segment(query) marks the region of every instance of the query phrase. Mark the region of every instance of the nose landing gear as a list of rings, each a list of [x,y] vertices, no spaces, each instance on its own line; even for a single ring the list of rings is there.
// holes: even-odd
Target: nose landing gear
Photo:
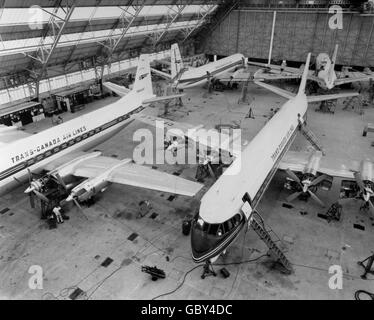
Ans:
[[[205,279],[205,277],[210,276],[216,276],[216,272],[214,271],[210,260],[206,260],[205,263],[203,270],[203,272],[201,276],[202,279]]]

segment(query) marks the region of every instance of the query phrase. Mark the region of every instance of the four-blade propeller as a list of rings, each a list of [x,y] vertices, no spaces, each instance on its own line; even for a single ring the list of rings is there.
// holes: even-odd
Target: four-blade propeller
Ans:
[[[42,187],[43,183],[40,179],[36,180],[35,178],[34,180],[34,174],[29,170],[31,169],[26,169],[28,170],[29,186],[24,192],[29,195],[30,203],[31,208],[35,208],[35,200],[34,198],[35,196],[46,203],[49,203],[49,199],[43,194],[40,191]]]
[[[364,202],[368,205],[370,211],[374,216],[374,205],[371,200],[371,196],[372,198],[374,195],[374,193],[370,185],[369,185],[363,181],[361,176],[360,172],[354,172],[354,176],[357,184],[360,189],[360,196]]]
[[[289,177],[298,184],[301,189],[301,191],[299,191],[295,192],[288,197],[287,198],[287,202],[291,202],[301,195],[302,194],[308,193],[311,197],[316,202],[323,207],[325,207],[324,203],[315,193],[310,190],[310,187],[315,186],[322,182],[323,180],[327,179],[327,175],[321,175],[317,177],[312,180],[308,178],[302,181],[299,178],[294,172],[287,168],[286,172]]]

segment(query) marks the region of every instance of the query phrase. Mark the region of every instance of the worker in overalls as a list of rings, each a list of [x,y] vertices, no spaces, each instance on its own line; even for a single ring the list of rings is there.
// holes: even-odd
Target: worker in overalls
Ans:
[[[64,222],[61,212],[61,207],[59,206],[57,206],[52,209],[54,210],[52,210],[56,217],[57,223],[62,223]]]

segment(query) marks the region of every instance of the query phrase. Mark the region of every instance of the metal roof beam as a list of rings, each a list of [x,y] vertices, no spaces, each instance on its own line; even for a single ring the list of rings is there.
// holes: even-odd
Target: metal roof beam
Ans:
[[[162,38],[168,31],[171,26],[175,21],[182,13],[188,4],[192,2],[192,1],[187,2],[189,3],[181,4],[175,4],[168,6],[169,8],[173,13],[167,15],[170,19],[165,28],[159,33],[154,33],[154,37],[152,38],[153,42],[153,47],[154,47],[159,43]],[[176,10],[172,7],[176,6],[178,10]]]
[[[85,25],[84,28],[80,34],[78,39],[76,43],[70,52],[65,62],[65,67],[69,62],[70,60],[78,46],[84,34],[91,25],[91,22],[95,15],[99,7],[102,0],[97,0],[96,3],[95,7]]]
[[[187,28],[182,31],[184,34],[184,39],[181,41],[184,42],[191,36],[193,32],[199,28],[205,21],[206,23],[206,17],[213,12],[213,6],[207,10],[204,10],[205,8],[204,6],[200,5],[200,8],[203,9],[203,10],[199,11],[199,15],[198,20],[199,20],[197,24],[191,27]]]
[[[35,61],[41,64],[41,69],[35,72],[36,94],[37,98],[39,95],[39,88],[38,84],[43,77],[46,71],[48,63],[51,57],[55,50],[60,39],[64,29],[68,22],[74,10],[75,6],[74,0],[71,6],[66,2],[66,12],[64,9],[65,17],[63,18],[57,17],[57,12],[62,8],[61,1],[58,1],[49,20],[47,28],[44,31],[35,54],[35,56],[27,53],[23,53],[27,56],[35,60],[33,64],[30,69],[32,70],[36,70]],[[53,43],[50,47],[45,45],[46,40],[50,35],[53,39]]]
[[[109,69],[112,57],[112,56],[118,45],[122,40],[125,36],[135,20],[139,15],[145,4],[145,1],[132,1],[124,8],[120,8],[123,10],[119,18],[118,22],[122,24],[122,29],[121,33],[119,37],[115,39],[113,36],[113,34],[118,25],[113,26],[111,31],[106,42],[102,43],[106,47],[107,51],[104,59],[101,65],[100,79],[102,79],[105,65],[108,65]],[[134,13],[131,13],[131,9],[135,11]],[[129,18],[126,16],[128,15],[132,16]]]

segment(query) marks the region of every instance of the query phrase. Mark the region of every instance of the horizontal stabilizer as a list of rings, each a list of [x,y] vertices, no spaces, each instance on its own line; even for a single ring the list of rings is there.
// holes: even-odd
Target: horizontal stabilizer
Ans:
[[[123,86],[115,84],[111,82],[104,82],[103,85],[106,88],[111,91],[116,93],[118,96],[122,97],[128,94],[131,90]]]
[[[318,102],[323,101],[338,99],[343,98],[358,96],[360,94],[357,92],[345,92],[347,93],[333,94],[323,95],[307,96],[307,99],[308,103]]]
[[[152,68],[151,67],[151,72],[152,72],[167,80],[170,80],[172,78],[170,74],[166,73],[156,69]]]
[[[258,85],[283,97],[287,99],[291,99],[295,97],[295,94],[288,91],[275,86],[258,81],[254,81],[254,83]]]
[[[359,82],[363,82],[367,81],[372,80],[374,79],[374,75],[362,75],[358,76],[356,75],[354,76],[337,79],[335,80],[334,84],[337,86],[350,83]]]
[[[153,98],[147,99],[143,101],[143,104],[148,104],[152,103],[161,102],[167,100],[169,100],[183,97],[186,94],[175,94],[177,95],[160,96]]]

